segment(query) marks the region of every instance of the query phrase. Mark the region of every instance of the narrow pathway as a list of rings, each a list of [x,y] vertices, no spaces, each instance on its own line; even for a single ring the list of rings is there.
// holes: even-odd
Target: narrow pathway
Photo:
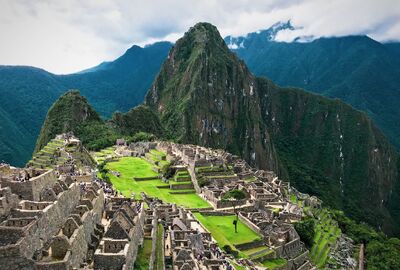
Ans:
[[[360,248],[359,257],[359,270],[364,270],[364,248],[365,250],[364,244],[361,244]]]

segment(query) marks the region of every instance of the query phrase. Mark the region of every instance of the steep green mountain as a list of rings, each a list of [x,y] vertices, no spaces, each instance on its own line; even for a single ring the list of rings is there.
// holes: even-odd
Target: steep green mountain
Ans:
[[[283,88],[277,86],[269,80],[255,77],[249,72],[245,64],[232,53],[225,44],[214,26],[206,23],[200,23],[190,29],[172,48],[146,98],[146,104],[157,111],[169,137],[179,141],[227,149],[232,152],[238,154],[259,167],[279,171],[280,176],[290,181],[302,191],[320,196],[328,205],[345,210],[347,214],[359,220],[367,221],[389,232],[397,232],[400,222],[398,208],[398,194],[395,188],[398,184],[398,155],[382,134],[365,114],[338,100],[332,100],[297,89]]]
[[[147,91],[172,45],[167,42],[161,42],[142,48],[135,45],[119,58],[112,62],[103,63],[97,67],[76,74],[66,75],[55,75],[40,69],[29,67],[0,66],[0,159],[13,164],[22,166],[31,156],[41,126],[52,103],[56,101],[58,97],[69,89],[79,89],[88,99],[95,108],[104,117],[110,117],[114,111],[126,111],[142,102]]]
[[[52,139],[58,134],[73,132],[89,150],[97,150],[105,147],[115,142],[117,135],[111,127],[107,126],[105,122],[101,119],[99,114],[89,105],[85,97],[81,96],[79,92],[80,91],[72,90],[63,95],[53,104],[49,110],[36,143],[35,152],[40,151]]]
[[[286,86],[298,87],[333,98],[338,98],[367,113],[385,133],[393,144],[400,149],[400,100],[400,60],[398,43],[382,44],[366,36],[349,36],[343,37],[321,38],[308,42],[275,42],[275,35],[281,30],[289,31],[294,29],[289,22],[284,24],[277,24],[266,30],[249,34],[245,37],[225,37],[228,46],[244,60],[254,74],[270,78],[279,85]]]
[[[393,195],[392,191],[399,181],[398,166],[398,155],[382,133],[364,113],[356,110],[339,100],[332,100],[297,89],[279,88],[270,81],[260,78],[258,82],[263,97],[267,97],[261,100],[264,114],[263,118],[273,139],[283,169],[282,175],[302,191],[317,195],[330,205],[338,209],[342,209],[350,216],[358,220],[362,220],[381,228],[388,233],[398,230],[399,218],[399,212],[389,204],[398,203],[397,195]]]
[[[146,106],[140,105],[125,113],[115,112],[110,122],[115,129],[121,134],[127,136],[131,136],[139,132],[144,132],[153,134],[158,137],[164,136],[164,129],[163,129],[159,118],[157,114],[152,110]]]
[[[26,67],[18,67],[0,66],[0,73],[0,160],[4,160],[16,165],[23,165],[26,161],[30,159],[34,146],[34,144],[48,109],[52,103],[62,92],[63,86],[57,80],[56,76],[41,69]]]
[[[243,62],[238,59],[235,54],[229,51],[215,26],[204,23],[191,28],[183,38],[179,39],[171,50],[146,98],[146,104],[158,112],[169,137],[179,141],[227,149],[234,153],[240,154],[252,164],[256,164],[263,168],[277,169],[277,158],[267,130],[261,118],[261,108],[255,79]]]
[[[86,97],[82,96],[78,90],[70,90],[57,99],[55,103],[50,107],[36,143],[34,156],[53,139],[58,134],[71,132],[81,140],[83,145],[89,150],[99,150],[115,144],[116,139],[123,137],[127,139],[134,138],[136,134],[145,132],[144,136],[155,136],[161,138],[164,134],[164,130],[156,113],[144,105],[140,105],[130,110],[126,113],[116,112],[113,116],[111,120],[104,121],[88,102]]]

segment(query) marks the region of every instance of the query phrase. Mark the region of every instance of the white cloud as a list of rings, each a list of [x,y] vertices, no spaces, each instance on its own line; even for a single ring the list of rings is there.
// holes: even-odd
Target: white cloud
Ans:
[[[215,24],[223,35],[241,35],[268,27],[278,21],[286,21],[290,18],[295,26],[303,26],[292,33],[284,32],[277,37],[282,40],[289,40],[296,36],[330,36],[354,34],[367,34],[378,40],[400,40],[400,6],[397,0],[337,0],[333,1],[319,0],[278,1],[266,0],[207,0],[202,1],[188,0],[154,0],[150,1],[128,0],[43,0],[39,1],[21,0],[0,0],[0,64],[13,64],[38,66],[57,73],[74,72],[117,57],[133,44],[142,45],[159,40],[175,41],[179,37],[191,26],[200,21],[207,21]]]

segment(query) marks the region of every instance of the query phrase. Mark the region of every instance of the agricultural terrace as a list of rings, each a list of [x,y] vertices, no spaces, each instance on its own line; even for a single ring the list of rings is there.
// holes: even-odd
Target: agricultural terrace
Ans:
[[[102,151],[92,153],[93,158],[95,159],[97,163],[99,163],[104,162],[107,158],[111,158],[116,157],[115,150],[115,146],[112,146],[107,148],[100,150]]]
[[[236,250],[235,245],[237,245],[255,241],[262,239],[257,233],[252,230],[245,224],[238,220],[237,229],[237,233],[235,233],[233,222],[236,218],[236,215],[224,216],[206,216],[199,213],[194,213],[195,216],[207,230],[211,233],[213,237],[221,248],[227,245],[231,247],[231,249]],[[245,257],[245,254],[241,254],[241,256]]]
[[[56,164],[52,164],[53,158],[53,157],[57,151],[57,149],[64,146],[64,141],[62,140],[52,139],[48,144],[39,151],[33,155],[32,160],[29,161],[28,164],[29,165],[36,168],[41,168],[50,169],[58,165],[62,164],[66,161],[66,157],[59,157]]]
[[[315,226],[315,233],[313,242],[314,242],[310,253],[310,257],[313,263],[320,269],[324,267],[327,261],[330,249],[334,247],[338,238],[340,237],[341,231],[337,224],[337,222],[332,219],[329,212],[324,209],[317,212],[318,221]]]
[[[207,208],[211,206],[196,193],[194,189],[176,190],[170,189],[171,185],[178,184],[171,180],[170,183],[165,183],[161,181],[158,174],[153,170],[154,165],[141,158],[135,157],[122,157],[115,161],[109,162],[106,164],[105,168],[109,170],[108,176],[115,189],[121,192],[125,196],[129,198],[133,192],[138,200],[141,192],[145,192],[149,196],[158,198],[168,203],[175,203],[180,206],[187,208]],[[148,178],[151,180],[134,180],[140,178]],[[120,176],[115,176],[117,171]]]

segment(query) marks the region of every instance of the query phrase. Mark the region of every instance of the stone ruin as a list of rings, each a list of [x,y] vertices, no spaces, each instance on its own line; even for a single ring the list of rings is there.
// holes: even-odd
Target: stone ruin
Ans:
[[[290,201],[290,194],[294,193],[297,197],[301,197],[309,207],[320,207],[320,202],[314,197],[304,197],[287,183],[280,180],[273,172],[254,169],[243,160],[226,152],[193,145],[184,145],[162,142],[158,147],[186,166],[195,175],[191,178],[195,186],[201,181],[207,183],[197,191],[216,209],[227,209],[223,211],[233,211],[231,202],[223,199],[224,194],[229,191],[235,189],[243,190],[247,195],[246,199],[235,202],[236,209],[242,222],[263,236],[263,241],[252,243],[255,247],[265,245],[274,251],[273,256],[287,259],[287,265],[282,269],[293,270],[298,269],[303,270],[312,268],[307,250],[301,241],[292,223],[300,220],[304,215],[301,207]],[[173,262],[179,262],[174,269],[196,269],[196,252],[188,249],[189,237],[187,218],[179,221],[175,221],[172,228],[176,228],[176,232],[171,229],[169,238],[176,241],[171,243],[171,247],[176,246],[180,247],[177,251],[171,250],[170,255]],[[184,262],[180,258],[185,258]]]
[[[0,226],[0,264],[8,269],[65,269],[78,268],[86,259],[93,235],[97,235],[95,229],[100,226],[104,199],[102,190],[94,183],[89,184],[85,191],[81,190],[79,183],[67,178],[63,179],[54,170],[44,171],[38,175],[34,174],[29,177],[18,178],[14,176],[26,170],[14,168],[8,175],[1,175],[1,188],[3,195],[9,203],[8,208],[3,207]]]
[[[133,265],[136,259],[139,246],[142,244],[144,235],[144,224],[146,215],[143,204],[137,204],[122,198],[114,198],[106,206],[107,209],[106,214],[109,221],[103,237],[94,254],[94,269],[133,269]]]
[[[16,168],[6,164],[0,164],[0,262],[1,268],[12,270],[17,269],[56,270],[89,269],[132,269],[136,258],[137,251],[143,240],[144,232],[145,213],[143,204],[137,203],[133,200],[114,196],[114,192],[109,192],[110,187],[97,180],[91,167],[79,167],[73,162],[60,164],[51,169],[38,169],[33,167],[23,168]],[[70,143],[80,142],[72,136],[60,135],[57,140],[66,140]],[[102,191],[107,186],[107,195]]]

